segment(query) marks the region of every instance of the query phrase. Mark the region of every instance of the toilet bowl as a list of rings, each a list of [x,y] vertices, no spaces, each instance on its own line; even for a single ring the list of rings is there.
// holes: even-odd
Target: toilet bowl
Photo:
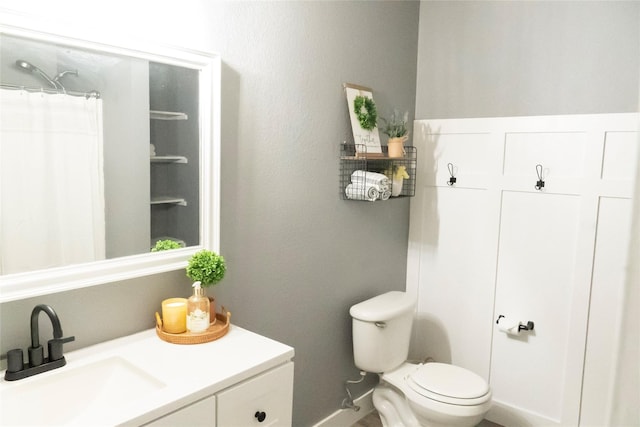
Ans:
[[[471,427],[477,425],[488,411],[491,405],[491,392],[486,382],[479,376],[468,370],[452,365],[440,363],[432,363],[417,365],[405,362],[399,368],[381,375],[381,383],[374,391],[374,404],[381,415],[384,427],[412,427],[416,426],[431,427]]]
[[[363,371],[380,374],[380,383],[373,391],[373,402],[385,427],[473,427],[481,421],[491,407],[491,391],[486,381],[478,375],[466,369],[449,364],[439,363],[414,364],[407,362],[407,357],[416,302],[405,292],[392,291],[372,298],[351,307],[354,355],[355,365]]]

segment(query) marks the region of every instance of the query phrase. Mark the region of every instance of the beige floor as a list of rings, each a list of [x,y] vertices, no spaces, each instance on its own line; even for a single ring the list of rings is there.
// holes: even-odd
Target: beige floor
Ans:
[[[351,427],[382,427],[382,424],[378,415],[376,411],[369,414]],[[503,427],[499,425],[486,420],[484,420],[476,427]]]
[[[376,411],[374,411],[363,418],[351,427],[382,427],[382,424],[378,415]]]

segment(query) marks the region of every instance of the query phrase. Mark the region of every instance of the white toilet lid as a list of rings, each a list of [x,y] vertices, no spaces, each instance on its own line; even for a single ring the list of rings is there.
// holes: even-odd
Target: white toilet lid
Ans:
[[[427,363],[408,375],[408,384],[414,391],[421,395],[432,399],[449,403],[465,404],[465,400],[469,403],[478,401],[489,393],[489,387],[487,383],[483,378],[476,374],[463,368],[452,365],[440,363]]]

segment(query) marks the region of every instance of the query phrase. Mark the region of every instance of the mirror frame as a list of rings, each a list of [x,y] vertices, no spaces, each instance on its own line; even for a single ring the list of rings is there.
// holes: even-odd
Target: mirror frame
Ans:
[[[200,245],[167,251],[128,256],[87,263],[0,276],[0,303],[136,278],[185,268],[189,257],[199,250],[206,248],[218,252],[220,241],[220,163],[221,83],[221,60],[218,54],[198,51],[133,39],[126,34],[116,35],[101,33],[95,29],[79,29],[30,16],[7,13],[0,8],[0,34],[21,37],[46,42],[66,45],[81,49],[97,50],[109,54],[129,56],[167,64],[200,70],[199,100],[200,174]]]

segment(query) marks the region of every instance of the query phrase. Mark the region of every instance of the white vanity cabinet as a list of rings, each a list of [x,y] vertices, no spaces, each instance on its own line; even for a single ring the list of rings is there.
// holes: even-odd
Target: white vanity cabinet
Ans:
[[[288,362],[283,365],[259,374],[240,383],[232,386],[216,394],[177,410],[146,425],[150,427],[173,427],[178,426],[201,427],[240,427],[259,426],[280,427],[291,426],[292,420],[293,377],[294,368],[293,362]]]
[[[203,344],[187,345],[172,344],[161,340],[154,334],[148,333],[127,352],[126,359],[134,365],[141,367],[162,384],[157,391],[151,393],[137,405],[137,416],[127,416],[126,422],[108,423],[124,426],[148,426],[152,427],[173,426],[241,427],[256,426],[292,426],[292,412],[294,364],[294,348],[243,329],[231,324],[228,334],[217,340]]]
[[[169,426],[176,427],[291,426],[294,366],[294,348],[231,324],[227,334],[212,342],[190,345],[171,344],[160,339],[154,329],[141,332],[66,353],[66,366],[16,381],[1,380],[5,373],[0,371],[0,425],[49,426],[67,425],[112,427]],[[36,412],[31,409],[33,401],[41,402]]]

